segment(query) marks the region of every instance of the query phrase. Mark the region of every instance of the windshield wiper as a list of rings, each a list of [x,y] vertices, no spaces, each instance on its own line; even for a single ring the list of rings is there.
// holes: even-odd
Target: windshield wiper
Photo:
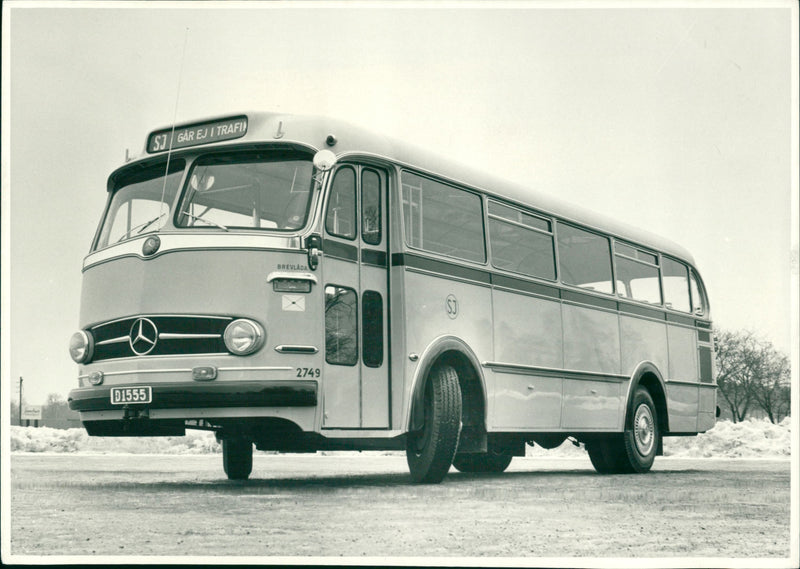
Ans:
[[[126,239],[130,234],[138,229],[137,235],[143,232],[148,227],[161,218],[165,215],[165,213],[162,213],[150,220],[136,226],[130,229],[115,242],[118,243],[124,239]]]
[[[193,215],[187,212],[184,212],[184,215],[194,220],[202,222],[212,226],[214,226],[225,231],[230,231],[227,227],[223,225],[213,221],[205,219],[201,217]]]

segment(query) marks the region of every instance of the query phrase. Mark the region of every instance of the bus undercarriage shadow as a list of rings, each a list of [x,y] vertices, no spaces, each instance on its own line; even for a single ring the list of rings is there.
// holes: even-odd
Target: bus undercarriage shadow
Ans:
[[[422,485],[413,483],[408,473],[372,473],[301,475],[290,474],[259,479],[258,474],[246,480],[229,480],[222,477],[216,480],[148,481],[117,481],[107,484],[117,490],[133,489],[154,492],[181,492],[202,493],[210,490],[232,492],[248,491],[282,490],[340,489],[347,488],[351,489],[377,487],[407,487],[411,489],[427,488],[448,490],[454,487],[489,482],[499,484],[527,480],[535,481],[592,477],[601,477],[590,468],[579,469],[539,471],[535,470],[498,473],[470,473],[450,472],[444,482],[434,485]],[[95,489],[104,483],[95,483],[90,486]]]

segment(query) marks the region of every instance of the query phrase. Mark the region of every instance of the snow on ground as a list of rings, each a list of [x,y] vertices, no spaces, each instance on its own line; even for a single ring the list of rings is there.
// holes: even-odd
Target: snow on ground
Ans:
[[[728,458],[747,457],[789,457],[791,452],[791,439],[790,418],[788,417],[776,425],[766,420],[749,420],[739,423],[733,423],[729,421],[720,421],[712,430],[696,437],[666,438],[664,442],[664,456],[687,457],[724,457]]]
[[[60,429],[11,426],[10,439],[11,452],[54,452],[59,453],[78,452],[108,454],[116,453],[135,454],[201,454],[221,452],[221,447],[216,441],[213,433],[208,431],[186,430],[186,436],[152,437],[89,437],[84,429]]]
[[[63,453],[74,452],[104,454],[118,453],[143,454],[205,454],[222,452],[212,432],[189,430],[184,437],[89,437],[83,429],[60,429],[11,426],[10,435],[11,452],[48,452]],[[685,458],[788,458],[791,452],[790,419],[786,418],[780,424],[774,425],[765,420],[748,420],[737,424],[727,421],[720,421],[712,430],[694,437],[669,437],[664,439],[664,455]],[[581,456],[585,452],[568,441],[557,448],[549,451],[537,447],[528,449],[528,456]]]
[[[686,458],[763,458],[767,459],[788,458],[791,453],[791,421],[788,417],[778,424],[773,424],[766,420],[749,420],[739,423],[733,423],[729,421],[719,421],[712,430],[695,436],[683,437],[664,437],[664,456]],[[568,441],[557,448],[549,451],[538,447],[528,450],[528,456],[542,456],[548,453],[559,456],[578,456],[585,452],[583,446],[579,448]]]

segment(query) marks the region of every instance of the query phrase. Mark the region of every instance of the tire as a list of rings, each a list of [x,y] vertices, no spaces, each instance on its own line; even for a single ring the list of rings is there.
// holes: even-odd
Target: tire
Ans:
[[[226,438],[222,440],[223,460],[223,468],[229,480],[246,480],[251,473],[252,469],[253,450],[252,443],[248,440],[241,438]]]
[[[631,428],[620,435],[613,435],[587,443],[586,448],[593,466],[599,474],[643,473],[649,471],[652,466],[657,452],[660,434],[658,426],[658,418],[655,405],[649,392],[644,387],[638,387],[634,394],[632,409]]]
[[[458,445],[461,426],[461,394],[457,372],[450,366],[440,366],[431,371],[427,379],[423,395],[424,427],[419,431],[407,434],[407,460],[412,480],[416,483],[438,483],[443,480],[452,464]]]
[[[470,454],[456,455],[453,461],[453,466],[461,472],[468,473],[499,473],[505,471],[513,459],[513,455],[504,451],[491,451],[480,454]]]
[[[631,472],[626,466],[627,457],[624,450],[624,444],[622,440],[623,435],[611,436],[587,444],[586,447],[590,459],[596,471],[601,474],[617,474]]]
[[[632,472],[641,473],[649,471],[654,461],[658,448],[660,435],[656,407],[650,394],[644,387],[638,387],[634,395],[632,422],[631,429],[625,431],[623,439],[624,447],[628,460],[628,465]]]

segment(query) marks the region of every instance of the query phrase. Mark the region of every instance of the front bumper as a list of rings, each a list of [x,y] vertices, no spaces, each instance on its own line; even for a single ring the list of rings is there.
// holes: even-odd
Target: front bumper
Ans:
[[[143,409],[235,408],[240,407],[303,407],[316,406],[318,399],[318,385],[316,381],[227,381],[211,383],[151,383],[153,395],[151,403],[143,404],[130,403],[125,405],[111,404],[110,386],[100,386],[75,389],[69,392],[68,401],[70,409],[81,412],[119,410],[127,408]],[[112,387],[125,387],[125,385],[115,385]],[[129,384],[133,387],[142,384]]]

